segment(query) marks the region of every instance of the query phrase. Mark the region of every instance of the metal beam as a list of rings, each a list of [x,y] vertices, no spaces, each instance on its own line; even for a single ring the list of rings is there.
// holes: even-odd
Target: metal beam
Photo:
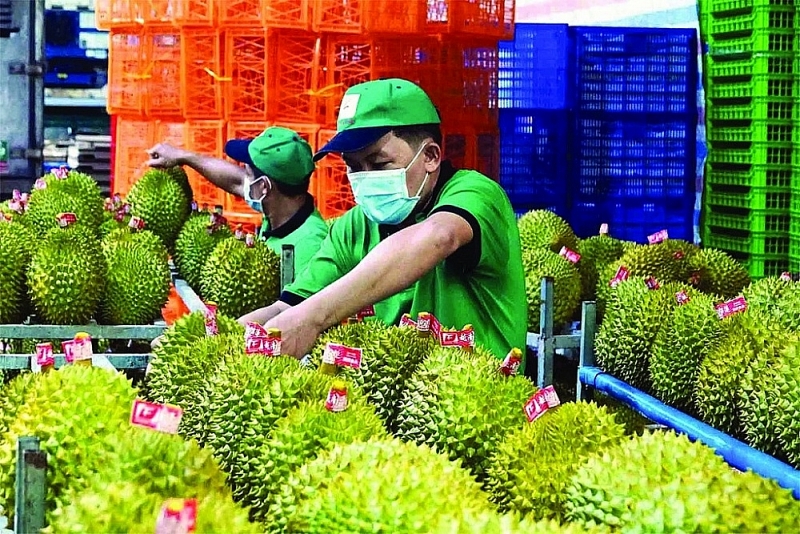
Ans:
[[[152,358],[153,354],[99,354],[93,356],[93,365],[99,367],[103,367],[107,368],[106,362],[118,370],[125,369],[144,369]],[[32,355],[28,354],[4,354],[0,356],[0,369],[9,370],[22,370],[31,368],[31,361]],[[59,368],[67,364],[64,354],[54,354],[55,360],[55,367]]]
[[[166,328],[166,324],[144,325],[100,325],[92,323],[85,325],[60,325],[20,324],[6,324],[0,325],[0,339],[72,339],[78,331],[88,333],[92,338],[150,340],[161,335]]]
[[[34,534],[40,532],[45,526],[45,508],[46,486],[47,456],[40,448],[39,437],[20,437],[17,442],[14,529],[15,534]]]

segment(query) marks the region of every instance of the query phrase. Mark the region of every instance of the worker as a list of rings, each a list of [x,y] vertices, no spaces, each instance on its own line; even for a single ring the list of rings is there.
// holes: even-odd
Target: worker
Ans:
[[[308,191],[311,176],[314,170],[313,154],[310,145],[294,131],[281,127],[269,127],[253,140],[232,139],[225,144],[225,153],[232,159],[243,164],[243,167],[215,157],[199,154],[161,143],[148,150],[150,167],[162,168],[183,165],[192,168],[216,186],[233,195],[244,199],[253,210],[264,215],[258,235],[274,251],[280,255],[283,244],[294,245],[295,274],[301,271],[319,248],[328,231],[328,227],[315,206],[313,197]]]
[[[391,306],[387,309],[403,308],[414,317],[420,312],[430,312],[446,327],[462,328],[467,324],[473,324],[475,340],[501,359],[513,348],[526,346],[527,305],[519,236],[515,215],[506,193],[496,182],[474,170],[459,170],[443,159],[442,138],[439,113],[426,93],[419,86],[402,79],[386,79],[354,85],[343,96],[337,122],[337,134],[315,156],[315,161],[331,153],[341,154],[347,166],[348,177],[357,205],[338,220],[305,270],[286,288],[276,303],[239,318],[240,323],[253,321],[282,331],[282,352],[300,359],[309,352],[320,333],[374,304],[389,299],[405,299],[404,306]],[[377,311],[377,319],[394,324],[401,318]]]

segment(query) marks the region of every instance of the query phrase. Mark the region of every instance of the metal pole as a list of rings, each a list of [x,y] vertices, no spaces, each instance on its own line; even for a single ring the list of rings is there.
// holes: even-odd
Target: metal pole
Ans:
[[[538,362],[537,385],[540,389],[553,384],[553,377],[554,341],[553,328],[554,282],[553,278],[547,277],[543,277],[541,284],[540,332],[538,344],[537,364]]]
[[[17,446],[14,530],[15,534],[34,534],[40,532],[45,526],[45,508],[47,457],[46,453],[40,450],[39,438],[27,436],[18,439]]]
[[[284,288],[294,281],[295,273],[294,250],[294,245],[283,244],[282,247],[280,281],[280,291],[282,292]]]
[[[583,302],[582,310],[579,361],[578,369],[587,366],[595,366],[594,341],[596,333],[596,303],[592,301]],[[585,387],[578,375],[576,387],[576,400],[591,400],[591,390]]]

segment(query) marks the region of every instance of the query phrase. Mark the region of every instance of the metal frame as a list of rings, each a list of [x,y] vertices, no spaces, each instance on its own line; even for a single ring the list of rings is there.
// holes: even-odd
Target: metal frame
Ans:
[[[16,461],[15,505],[14,518],[14,534],[32,534],[40,532],[45,526],[46,498],[46,473],[48,465],[48,461],[46,453],[40,450],[40,441],[38,437],[20,437],[17,442]]]

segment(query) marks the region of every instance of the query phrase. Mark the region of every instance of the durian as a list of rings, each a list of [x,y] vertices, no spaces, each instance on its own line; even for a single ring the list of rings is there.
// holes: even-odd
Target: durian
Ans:
[[[28,307],[26,274],[30,261],[30,254],[28,247],[32,239],[26,228],[15,222],[8,222],[0,221],[0,264],[0,324],[20,323],[24,320]]]
[[[99,228],[103,221],[104,203],[98,186],[91,177],[71,170],[65,178],[60,178],[52,174],[46,176],[43,182],[45,188],[34,188],[30,195],[26,213],[23,220],[40,238],[45,236],[50,230],[58,227],[57,216],[63,213],[74,213],[79,224],[88,228],[95,234],[99,236]]]
[[[126,227],[115,230],[108,234],[102,241],[104,251],[110,250],[119,244],[128,243],[135,243],[143,248],[160,261],[164,262],[168,262],[169,258],[169,252],[161,240],[152,232],[148,230],[132,230]]]
[[[739,294],[751,281],[749,274],[743,266],[723,251],[705,248],[699,251],[690,261],[694,263],[694,270],[698,289],[706,293],[719,295],[724,298],[732,298]]]
[[[523,251],[548,250],[557,254],[561,251],[562,247],[566,247],[571,250],[577,251],[578,245],[578,239],[572,229],[566,221],[553,212],[546,210],[535,210],[527,213],[518,219],[517,223],[520,235],[520,240]]]
[[[577,268],[565,258],[546,250],[533,250],[523,252],[523,264],[525,271],[528,306],[528,327],[530,332],[539,332],[540,328],[541,298],[541,280],[545,277],[553,278],[554,295],[553,299],[554,305],[554,326],[561,326],[570,319],[580,304],[581,288],[581,278]]]
[[[604,271],[605,267],[621,257],[624,252],[623,242],[607,235],[598,235],[579,241],[577,252],[581,255],[577,267],[581,275],[582,289],[581,300],[587,301],[596,299],[596,290],[599,274]]]
[[[160,238],[166,247],[171,250],[183,224],[190,214],[191,202],[181,185],[172,178],[170,174],[162,170],[150,169],[133,185],[126,199],[131,206],[130,214],[146,221],[146,229],[151,231]]]
[[[175,263],[182,278],[193,288],[199,291],[201,287],[201,280],[202,268],[218,243],[232,236],[229,226],[211,226],[209,215],[191,216],[184,225],[177,238],[175,246]]]

